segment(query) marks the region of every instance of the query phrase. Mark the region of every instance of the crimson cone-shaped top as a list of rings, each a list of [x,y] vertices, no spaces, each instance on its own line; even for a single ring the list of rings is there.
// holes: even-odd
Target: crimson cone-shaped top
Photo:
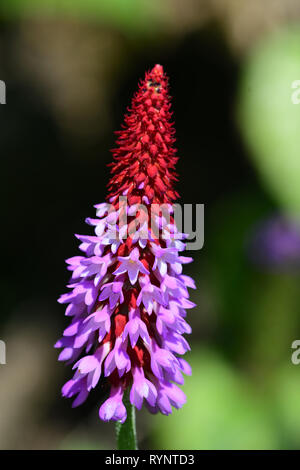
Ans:
[[[127,194],[129,204],[141,203],[143,196],[147,196],[150,203],[171,203],[178,197],[178,193],[173,189],[173,183],[177,180],[174,168],[177,161],[176,150],[173,146],[175,141],[174,135],[175,131],[171,122],[170,99],[168,92],[168,79],[161,65],[157,64],[151,71],[146,73],[144,79],[140,82],[138,91],[133,97],[132,102],[124,121],[123,130],[117,132],[118,136],[117,142],[118,148],[112,150],[114,162],[110,164],[112,176],[108,186],[110,192],[107,198],[114,203],[121,194]]]

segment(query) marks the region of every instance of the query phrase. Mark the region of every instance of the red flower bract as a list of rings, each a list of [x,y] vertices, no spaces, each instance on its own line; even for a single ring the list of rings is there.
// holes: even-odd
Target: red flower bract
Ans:
[[[126,191],[129,205],[142,203],[142,195],[147,196],[150,203],[171,203],[178,197],[178,193],[173,189],[173,183],[177,178],[174,168],[177,161],[176,150],[173,146],[175,140],[174,136],[175,131],[170,121],[171,117],[168,89],[168,80],[161,65],[156,65],[150,72],[146,73],[145,78],[139,85],[139,89],[133,98],[131,107],[125,117],[124,129],[118,132],[117,148],[113,150],[114,162],[110,164],[113,176],[108,185],[109,192],[108,199],[111,203],[116,201],[119,195]]]

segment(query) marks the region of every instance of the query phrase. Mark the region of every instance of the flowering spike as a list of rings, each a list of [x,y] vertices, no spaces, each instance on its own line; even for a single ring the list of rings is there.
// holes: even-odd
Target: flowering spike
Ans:
[[[190,367],[180,356],[190,348],[183,334],[192,332],[185,319],[186,309],[195,306],[188,299],[187,287],[195,287],[192,279],[182,273],[182,265],[193,260],[178,254],[186,247],[182,241],[186,236],[178,232],[174,218],[172,204],[178,195],[173,186],[177,176],[174,170],[177,159],[173,125],[170,121],[171,117],[168,89],[168,80],[161,65],[156,65],[145,77],[133,99],[122,130],[118,132],[117,148],[113,150],[112,176],[108,185],[109,192],[107,202],[96,205],[97,219],[87,219],[87,223],[95,228],[95,236],[77,235],[83,256],[76,256],[67,260],[68,268],[72,273],[70,284],[71,291],[61,296],[58,302],[67,304],[66,315],[73,318],[55,347],[63,348],[58,359],[74,363],[74,377],[64,385],[62,392],[64,397],[76,397],[73,406],[78,406],[86,399],[90,391],[98,386],[100,380],[105,379],[110,385],[110,397],[100,406],[99,416],[103,421],[113,420],[122,422],[126,421],[126,409],[123,403],[124,390],[129,389],[130,402],[139,410],[144,402],[151,412],[172,413],[172,406],[179,409],[185,402],[185,395],[174,383],[183,384],[182,373],[191,374]]]

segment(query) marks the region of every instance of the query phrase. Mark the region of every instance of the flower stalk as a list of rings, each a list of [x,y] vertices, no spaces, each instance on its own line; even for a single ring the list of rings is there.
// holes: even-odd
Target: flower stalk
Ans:
[[[124,395],[124,400],[123,398],[124,403],[127,413],[127,417],[126,421],[122,424],[119,420],[116,424],[116,432],[117,446],[117,450],[136,450],[138,449],[137,445],[136,424],[135,407],[130,403],[129,394],[127,390]]]

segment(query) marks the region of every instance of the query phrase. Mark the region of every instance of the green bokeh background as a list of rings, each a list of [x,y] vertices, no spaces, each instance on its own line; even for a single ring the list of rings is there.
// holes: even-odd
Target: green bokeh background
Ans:
[[[103,396],[103,390],[92,393],[88,403],[75,410],[60,395],[60,388],[72,372],[58,363],[52,346],[64,327],[63,309],[55,303],[68,279],[63,260],[76,254],[77,246],[71,234],[87,232],[83,218],[94,215],[92,205],[103,200],[108,177],[109,149],[115,145],[113,131],[119,128],[138,81],[154,63],[162,63],[169,75],[180,158],[178,166],[181,203],[205,203],[205,243],[202,251],[190,253],[196,259],[185,271],[196,279],[197,289],[191,296],[198,306],[187,314],[192,327],[190,360],[194,375],[187,377],[183,388],[187,396],[187,404],[171,416],[152,416],[145,411],[138,412],[137,421],[140,449],[300,449],[300,367],[291,363],[291,343],[300,337],[300,307],[299,270],[274,271],[251,263],[246,246],[258,222],[278,213],[299,217],[300,197],[300,105],[292,103],[293,83],[300,78],[300,16],[296,2],[290,1],[287,13],[284,0],[280,9],[255,0],[250,11],[246,2],[221,2],[188,0],[183,4],[178,0],[80,0],[72,1],[2,0],[0,7],[0,79],[6,82],[8,103],[0,108],[1,135],[3,242],[1,280],[0,338],[7,343],[7,365],[0,365],[0,448],[31,449],[109,449],[115,446],[113,425],[99,422],[97,411]]]

